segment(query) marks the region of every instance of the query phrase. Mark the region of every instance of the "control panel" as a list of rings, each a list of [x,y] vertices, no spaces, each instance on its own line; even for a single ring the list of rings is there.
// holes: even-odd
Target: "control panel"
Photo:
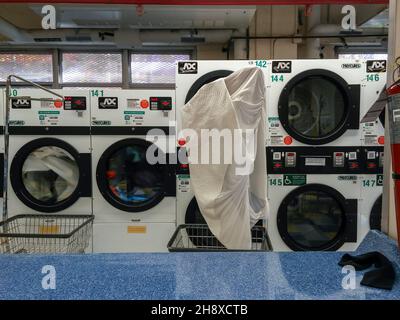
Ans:
[[[347,174],[345,173],[356,174],[363,173],[365,166],[368,164],[364,158],[365,153],[361,147],[319,147],[271,147],[267,148],[267,170],[268,174],[292,173],[317,174]],[[376,155],[377,166],[379,164],[379,151]]]
[[[69,96],[65,96],[64,99],[64,108],[65,110],[69,110],[82,111],[87,109],[87,106],[86,97],[79,97]]]
[[[364,150],[364,155],[365,169],[365,173],[378,174],[382,174],[383,172],[384,156],[384,147],[365,147]]]
[[[170,97],[150,97],[150,110],[156,110],[167,111],[172,110],[172,98]]]

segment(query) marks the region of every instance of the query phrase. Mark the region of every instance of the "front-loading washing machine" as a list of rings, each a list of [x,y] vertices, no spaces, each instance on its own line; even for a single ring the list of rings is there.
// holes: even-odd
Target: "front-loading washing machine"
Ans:
[[[2,219],[3,213],[3,199],[4,179],[4,139],[5,109],[5,104],[6,100],[5,95],[5,90],[1,89],[0,90],[0,170],[1,174],[0,181],[0,216]]]
[[[93,196],[93,208],[95,216],[93,236],[93,252],[158,252],[167,251],[167,244],[176,228],[176,203],[175,176],[176,162],[174,158],[176,154],[175,143],[175,90],[124,90],[123,89],[91,89],[92,122],[92,158],[94,191]],[[153,161],[148,156],[153,154],[166,161]]]
[[[381,230],[382,222],[382,205],[383,181],[384,147],[371,147],[363,147],[363,168],[361,176],[360,174],[361,184],[360,211],[360,218],[364,220],[363,225],[369,225],[370,229]],[[363,230],[365,233],[369,230]]]
[[[386,97],[384,91],[386,87],[387,74],[386,71],[386,60],[367,60],[362,62],[362,71],[363,73],[361,87],[361,98],[360,102],[361,108],[361,120],[363,118],[375,103]],[[361,138],[362,146],[369,147],[380,146],[384,146],[385,116],[385,110],[384,108],[375,121],[366,122],[361,124]]]
[[[266,76],[267,77],[267,60],[201,60],[197,61],[181,61],[177,62],[176,71],[176,97],[177,113],[176,117],[177,121],[177,137],[182,127],[181,122],[180,108],[184,106],[197,92],[202,86],[220,78],[226,77],[235,71],[248,67],[258,67],[264,71],[264,79],[267,84]]]
[[[340,146],[351,146],[360,145],[360,94],[362,78],[362,63],[357,60],[297,60],[279,61],[275,60],[267,62],[267,70],[270,75],[267,79],[267,146],[290,146],[294,147],[311,145]]]
[[[60,98],[42,90],[13,88],[10,113],[9,126],[8,201],[8,217],[20,214],[40,214],[44,213],[77,214],[92,214],[91,161],[90,136],[90,114],[88,90],[53,90],[64,97],[64,102],[59,100],[55,102],[48,100]],[[48,99],[39,101],[32,99]]]
[[[302,149],[287,147],[267,149],[267,186],[270,211],[268,222],[268,232],[274,251],[299,251],[330,250],[351,251],[355,250],[369,229],[367,222],[359,218],[360,209],[359,204],[360,195],[361,147],[327,147],[311,148],[307,147]]]

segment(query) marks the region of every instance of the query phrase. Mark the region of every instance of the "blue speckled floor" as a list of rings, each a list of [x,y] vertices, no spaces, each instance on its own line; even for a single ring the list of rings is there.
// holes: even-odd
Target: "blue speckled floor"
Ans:
[[[388,291],[363,287],[358,284],[356,290],[344,290],[341,286],[343,275],[337,263],[343,254],[338,252],[290,253],[165,253],[155,254],[110,254],[41,256],[35,255],[0,255],[0,299],[223,299],[400,299],[400,254],[395,243],[379,232],[370,232],[360,247],[358,253],[379,250],[395,263],[397,278],[393,291]],[[41,270],[44,265],[53,265],[56,269],[57,277],[56,290],[43,290],[41,284],[42,277]],[[361,282],[362,272],[357,272],[357,282]]]

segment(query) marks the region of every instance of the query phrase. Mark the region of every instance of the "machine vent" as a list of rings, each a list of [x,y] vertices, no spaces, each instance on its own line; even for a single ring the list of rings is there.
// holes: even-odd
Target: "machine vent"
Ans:
[[[34,38],[34,41],[37,42],[60,42],[63,40],[60,38]]]
[[[203,43],[205,42],[205,38],[203,37],[183,36],[185,37],[181,37],[181,42],[184,43]]]
[[[73,42],[88,42],[92,41],[91,37],[89,36],[66,36],[65,39],[66,41]]]

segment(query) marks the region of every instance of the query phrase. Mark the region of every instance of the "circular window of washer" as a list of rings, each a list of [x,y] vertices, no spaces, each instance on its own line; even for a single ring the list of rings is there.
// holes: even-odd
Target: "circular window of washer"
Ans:
[[[279,115],[281,123],[290,136],[301,142],[313,145],[324,144],[333,141],[343,134],[348,128],[348,123],[351,119],[350,114],[352,111],[352,102],[351,93],[346,82],[334,73],[324,70],[311,70],[300,74],[292,79],[283,90],[279,100]]]
[[[187,103],[197,92],[202,86],[218,79],[226,77],[233,73],[233,71],[227,70],[217,70],[206,73],[202,76],[196,80],[190,88],[185,99],[185,103]]]
[[[161,201],[165,194],[165,165],[159,164],[150,165],[146,158],[146,152],[151,143],[140,139],[126,139],[118,142],[109,147],[103,154],[99,161],[97,169],[97,181],[100,191],[108,202],[115,207],[125,211],[132,212],[144,211],[156,205]],[[156,148],[156,153],[161,151]]]
[[[11,175],[11,182],[15,193],[22,202],[31,208],[39,211],[48,212],[54,212],[63,210],[73,204],[80,196],[79,188],[81,173],[78,161],[79,155],[77,151],[67,143],[61,140],[50,138],[44,138],[35,140],[23,146],[16,154],[12,162],[10,171]]]
[[[341,199],[336,195],[330,192],[328,188],[321,188],[321,186],[313,188],[305,187],[296,189],[287,196],[281,204],[279,209],[277,222],[279,232],[283,240],[292,250],[298,251],[309,250],[335,250],[343,244],[342,238],[345,221],[345,211],[341,204],[344,199]]]

